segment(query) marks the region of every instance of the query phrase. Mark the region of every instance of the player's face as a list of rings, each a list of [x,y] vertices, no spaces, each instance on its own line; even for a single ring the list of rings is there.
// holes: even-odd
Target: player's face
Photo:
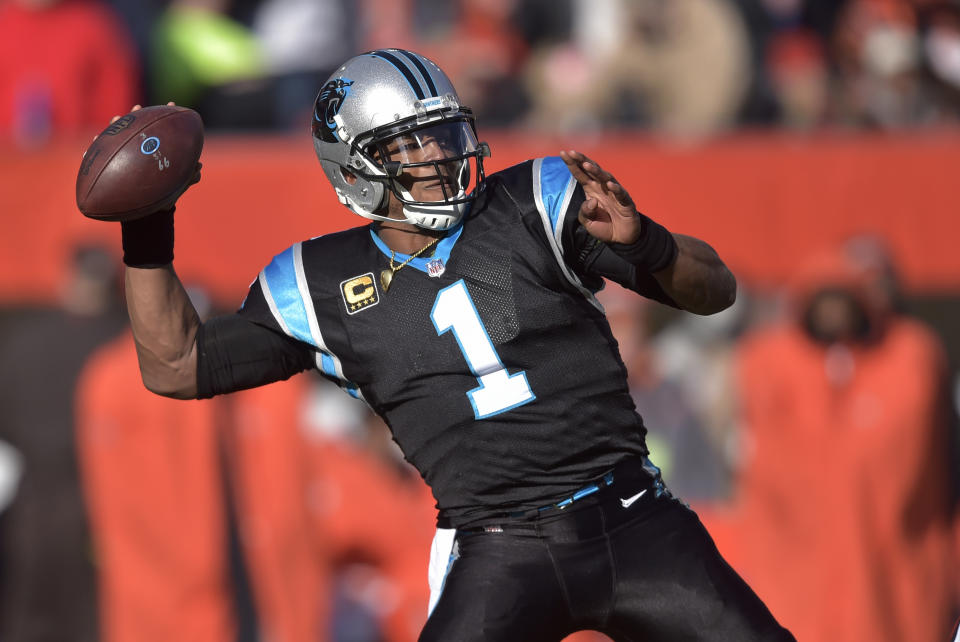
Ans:
[[[414,200],[424,202],[445,201],[446,195],[457,192],[450,163],[439,162],[448,158],[453,154],[437,138],[430,136],[424,137],[402,136],[388,143],[389,159],[405,163],[428,163],[437,162],[437,165],[421,165],[405,168],[398,180],[401,185],[410,192]]]
[[[473,174],[469,159],[462,158],[464,154],[476,151],[477,145],[471,128],[464,122],[449,122],[398,136],[384,143],[383,151],[387,161],[402,163],[402,171],[396,180],[402,188],[408,192],[414,201],[427,203],[444,201],[460,197],[474,186],[469,184]]]

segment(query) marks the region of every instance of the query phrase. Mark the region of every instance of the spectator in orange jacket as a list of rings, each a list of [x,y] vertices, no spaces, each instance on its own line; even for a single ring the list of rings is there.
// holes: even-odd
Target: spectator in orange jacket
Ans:
[[[69,135],[101,129],[113,114],[126,112],[139,94],[138,58],[128,31],[107,6],[97,0],[11,0],[0,3],[0,140],[12,139],[27,147],[44,143],[54,135]]]
[[[744,460],[737,487],[740,515],[737,550],[732,556],[776,616],[804,642],[851,640],[932,642],[945,639],[953,617],[956,567],[951,546],[951,507],[948,421],[944,394],[945,356],[939,341],[927,327],[896,312],[891,263],[877,243],[861,239],[838,250],[811,258],[797,278],[795,316],[790,322],[755,333],[740,348],[740,381],[745,427]]]
[[[129,373],[137,358],[131,334],[127,333],[92,356],[79,382],[77,400],[77,442],[98,570],[101,639],[105,642],[160,642],[166,639],[231,642],[235,637],[226,553],[227,529],[217,458],[216,403],[205,402],[179,403],[150,394]]]
[[[381,639],[391,642],[414,642],[428,616],[429,587],[426,570],[435,529],[436,511],[432,494],[415,469],[404,461],[385,424],[365,407],[325,382],[315,388],[307,451],[310,461],[311,514],[316,539],[325,543],[326,563],[337,585],[340,608],[334,613],[333,632],[343,639]]]
[[[385,426],[360,406],[356,419],[361,440],[318,434],[304,436],[303,409],[311,381],[301,378],[241,392],[228,398],[182,403],[152,395],[128,375],[138,359],[129,333],[97,353],[84,371],[78,391],[78,440],[99,569],[103,642],[165,642],[169,640],[231,642],[238,635],[227,555],[226,503],[232,500],[260,634],[278,642],[313,642],[351,633],[330,590],[332,581],[370,613],[371,636],[392,642],[413,642],[426,619],[429,590],[425,570],[436,519],[433,496],[414,470],[398,458]],[[326,420],[344,421],[345,410],[325,397],[318,402]]]
[[[93,356],[78,385],[77,408],[78,446],[98,565],[102,642],[233,642],[253,633],[243,627],[257,625],[261,636],[277,642],[310,642],[325,638],[329,597],[320,546],[308,522],[305,452],[297,420],[307,381],[299,379],[243,392],[229,398],[183,403],[151,394],[130,374],[138,358],[129,332]],[[238,610],[229,560],[228,503],[233,507],[242,556],[257,622]]]
[[[317,536],[308,508],[314,500],[312,485],[314,470],[303,432],[302,419],[304,405],[311,381],[302,377],[240,392],[233,401],[226,437],[228,468],[233,487],[239,529],[260,629],[260,638],[277,642],[311,642],[327,639],[331,606],[329,558],[332,546],[326,538]]]

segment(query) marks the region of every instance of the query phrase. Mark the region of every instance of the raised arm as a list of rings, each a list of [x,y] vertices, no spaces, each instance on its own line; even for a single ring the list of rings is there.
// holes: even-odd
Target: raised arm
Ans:
[[[580,222],[589,234],[641,269],[649,270],[664,291],[684,310],[703,315],[716,313],[732,305],[736,297],[736,280],[715,251],[706,243],[693,237],[671,233],[658,224],[637,212],[634,202],[624,187],[608,172],[581,153],[574,151],[563,151],[561,156],[573,175],[583,188],[586,196],[578,216]]]
[[[160,395],[183,399],[191,399],[197,397],[197,356],[196,337],[200,324],[200,319],[171,263],[156,267],[127,267],[125,277],[126,301],[136,346],[142,380],[146,388]]]
[[[174,241],[173,228],[173,208],[134,220],[121,222],[124,256],[126,301],[137,351],[142,379],[146,387],[157,394],[177,398],[195,398],[197,394],[197,355],[196,340],[200,319],[172,266]],[[183,190],[200,180],[200,166],[199,162],[194,175]],[[111,124],[121,117],[115,115]],[[141,109],[138,104],[132,111]]]

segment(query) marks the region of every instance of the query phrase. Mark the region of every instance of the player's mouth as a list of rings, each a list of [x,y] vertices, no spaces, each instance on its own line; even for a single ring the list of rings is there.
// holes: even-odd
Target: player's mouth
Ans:
[[[415,194],[415,200],[440,202],[457,196],[463,190],[453,176],[445,176],[441,173],[431,173],[431,175],[418,177],[408,176],[406,188]]]
[[[441,192],[447,195],[452,195],[457,193],[458,189],[454,181],[450,179],[434,179],[425,181],[420,185],[424,190]]]

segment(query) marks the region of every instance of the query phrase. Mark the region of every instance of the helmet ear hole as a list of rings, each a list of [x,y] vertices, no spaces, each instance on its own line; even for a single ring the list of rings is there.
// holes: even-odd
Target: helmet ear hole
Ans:
[[[358,179],[356,175],[344,167],[341,166],[340,169],[341,174],[345,182],[350,185],[355,185]]]

